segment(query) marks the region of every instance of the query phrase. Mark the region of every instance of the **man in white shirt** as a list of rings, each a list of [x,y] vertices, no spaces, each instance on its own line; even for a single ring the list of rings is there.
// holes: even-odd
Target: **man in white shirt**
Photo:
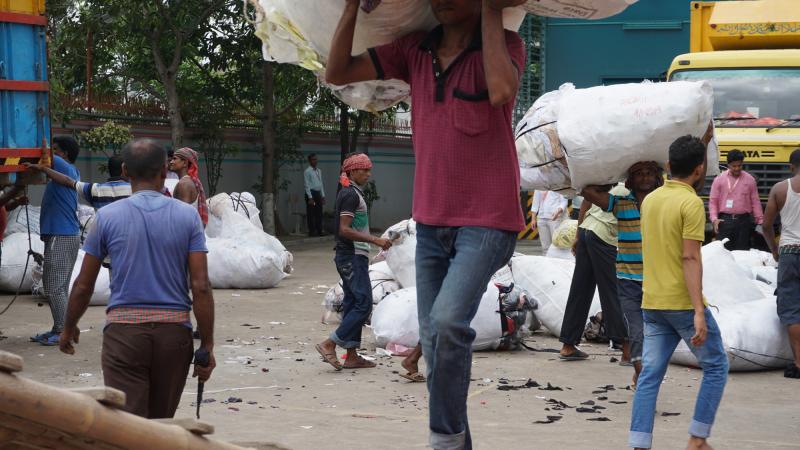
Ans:
[[[558,227],[563,221],[566,216],[567,204],[567,199],[559,193],[552,191],[535,191],[532,210],[533,215],[536,216],[536,226],[537,226],[543,253],[546,254],[552,242],[552,237]]]
[[[322,225],[323,217],[323,207],[325,204],[325,196],[322,178],[321,170],[317,167],[318,159],[316,154],[313,153],[308,156],[309,166],[305,169],[304,176],[304,181],[305,197],[307,204],[307,220],[309,236],[319,236],[323,235]]]

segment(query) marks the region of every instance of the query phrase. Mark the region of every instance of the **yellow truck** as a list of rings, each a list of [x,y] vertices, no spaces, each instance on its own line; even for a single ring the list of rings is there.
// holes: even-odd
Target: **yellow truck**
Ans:
[[[721,164],[725,163],[728,150],[739,149],[746,155],[745,169],[757,178],[760,195],[765,199],[774,183],[789,176],[788,162],[790,153],[800,147],[800,0],[751,0],[747,1],[700,1],[691,3],[691,53],[680,55],[673,60],[668,72],[668,80],[706,80],[713,86],[715,99],[714,113]]]

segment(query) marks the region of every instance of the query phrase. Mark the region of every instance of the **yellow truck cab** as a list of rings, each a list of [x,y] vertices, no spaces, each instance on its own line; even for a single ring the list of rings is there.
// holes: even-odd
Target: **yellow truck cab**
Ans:
[[[721,164],[725,164],[727,152],[737,148],[746,154],[745,169],[757,178],[760,195],[765,199],[774,183],[789,176],[788,162],[790,153],[800,147],[800,0],[752,0],[748,1],[691,2],[691,53],[676,56],[668,71],[668,81],[693,81],[706,80],[713,86],[715,99],[714,114]]]

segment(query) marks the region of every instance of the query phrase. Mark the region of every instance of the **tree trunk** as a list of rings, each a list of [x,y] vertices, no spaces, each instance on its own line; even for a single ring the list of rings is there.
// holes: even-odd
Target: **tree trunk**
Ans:
[[[358,142],[360,135],[360,133],[366,113],[362,111],[358,111],[355,120],[354,128],[351,136],[350,149],[350,153],[356,152],[358,148]]]
[[[264,231],[272,235],[276,234],[275,219],[274,167],[274,157],[276,152],[275,125],[274,78],[273,65],[264,61],[262,79],[264,93],[263,98],[262,130],[263,134],[262,171],[262,188],[261,217]]]
[[[172,144],[174,149],[180,149],[183,145],[185,126],[180,106],[180,98],[177,89],[176,77],[168,75],[162,80],[165,90],[167,99],[168,113],[170,123]]]

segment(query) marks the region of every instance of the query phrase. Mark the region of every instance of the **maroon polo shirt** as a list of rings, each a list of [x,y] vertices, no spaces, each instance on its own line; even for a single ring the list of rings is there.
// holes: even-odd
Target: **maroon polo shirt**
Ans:
[[[368,50],[380,79],[398,79],[407,82],[411,87],[413,145],[416,159],[412,215],[417,222],[434,226],[478,226],[517,232],[524,228],[524,222],[519,201],[519,169],[512,129],[513,101],[499,107],[491,107],[483,61],[481,35],[479,29],[469,47],[443,72],[435,53],[443,32],[440,25],[429,33],[414,33],[390,43]],[[525,67],[525,51],[523,42],[517,33],[506,31],[505,37],[509,53],[516,68]]]

